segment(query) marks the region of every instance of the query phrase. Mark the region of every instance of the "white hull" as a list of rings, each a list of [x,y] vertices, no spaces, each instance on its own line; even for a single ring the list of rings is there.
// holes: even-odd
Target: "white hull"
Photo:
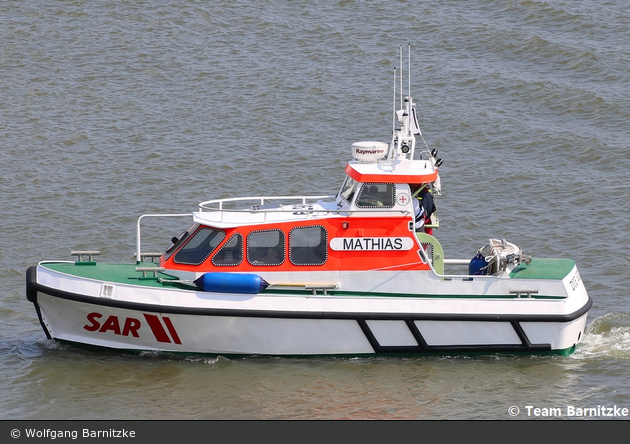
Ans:
[[[117,284],[113,293],[101,294],[105,283],[86,280],[40,267],[29,270],[29,300],[35,303],[44,330],[51,339],[124,350],[233,355],[349,355],[484,352],[545,352],[570,353],[581,340],[591,302],[582,286],[576,289],[577,293],[566,299],[445,298],[378,296],[356,297],[287,294],[255,295],[224,294],[185,290],[152,288]]]

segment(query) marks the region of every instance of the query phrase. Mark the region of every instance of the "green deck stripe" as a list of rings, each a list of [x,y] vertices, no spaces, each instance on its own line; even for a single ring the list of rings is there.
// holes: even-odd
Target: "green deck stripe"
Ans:
[[[134,285],[154,287],[163,287],[164,285],[155,279],[143,278],[143,273],[135,271],[136,264],[95,263],[90,265],[82,265],[71,263],[45,263],[41,265],[45,268],[75,276],[102,281]],[[176,279],[172,276],[164,273],[158,272],[158,277],[166,279]],[[143,267],[151,266],[151,264],[143,263]],[[151,272],[148,276],[152,276]]]
[[[172,283],[163,283],[154,278],[142,278],[143,274],[135,270],[136,264],[93,263],[89,265],[78,263],[49,262],[41,264],[44,268],[74,276],[107,282],[158,288],[173,287],[193,291],[198,291],[195,287],[183,284],[177,284],[175,277],[158,271],[158,277],[165,279],[173,279]],[[560,274],[563,278],[573,267],[575,261],[569,260],[533,260],[529,267],[525,267],[520,270],[515,269],[512,273],[511,277],[534,279],[557,279]],[[452,294],[439,295],[429,294],[368,292],[328,290],[327,294],[331,296],[362,297],[399,297],[449,299],[515,299],[516,295],[474,295]],[[287,290],[268,288],[261,294],[288,294]],[[547,296],[539,294],[534,294],[531,299],[563,299],[563,296]],[[293,289],[289,293],[301,295],[311,295],[313,290]],[[151,265],[142,263],[143,268]],[[322,295],[321,290],[317,294]]]

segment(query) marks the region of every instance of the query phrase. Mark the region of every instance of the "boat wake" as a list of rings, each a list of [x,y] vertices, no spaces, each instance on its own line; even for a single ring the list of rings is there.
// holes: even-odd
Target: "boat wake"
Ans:
[[[587,326],[583,340],[578,350],[573,356],[577,359],[612,358],[626,360],[630,360],[630,313],[620,312],[616,312],[606,314],[595,319]]]

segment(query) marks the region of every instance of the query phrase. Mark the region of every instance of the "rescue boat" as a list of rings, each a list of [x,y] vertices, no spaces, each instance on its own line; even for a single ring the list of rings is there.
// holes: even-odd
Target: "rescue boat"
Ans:
[[[365,141],[352,144],[342,183],[335,195],[226,198],[200,202],[197,211],[187,214],[146,214],[139,217],[136,226],[137,243],[134,260],[127,264],[98,262],[99,250],[71,251],[74,261],[43,261],[28,268],[26,275],[26,298],[33,304],[47,339],[120,350],[241,356],[246,355],[294,356],[347,356],[481,353],[534,353],[571,354],[582,340],[591,302],[573,259],[533,257],[505,239],[489,239],[487,244],[471,250],[472,259],[448,259],[434,231],[440,227],[435,205],[426,206],[441,195],[439,168],[442,162],[423,139],[410,91],[403,99],[401,49],[400,108],[395,94],[391,142]],[[142,222],[148,218],[187,217],[189,226],[162,252],[143,252],[141,244]],[[394,92],[397,75],[394,68]]]

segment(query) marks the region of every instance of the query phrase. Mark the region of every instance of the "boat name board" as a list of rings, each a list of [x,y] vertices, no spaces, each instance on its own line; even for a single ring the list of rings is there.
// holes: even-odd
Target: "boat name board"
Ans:
[[[569,283],[574,292],[579,285],[581,281],[581,277],[577,269],[576,270],[574,275],[571,279]]]
[[[335,251],[400,251],[411,250],[415,245],[413,239],[408,237],[344,237],[340,238],[333,238],[330,242],[330,248]]]

